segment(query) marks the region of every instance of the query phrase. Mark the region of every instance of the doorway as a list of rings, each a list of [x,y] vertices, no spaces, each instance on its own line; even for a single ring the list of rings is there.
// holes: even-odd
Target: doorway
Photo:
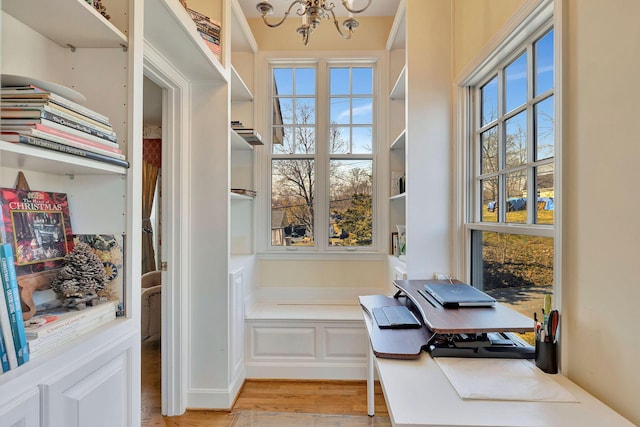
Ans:
[[[145,44],[144,55],[144,68],[143,103],[152,105],[143,105],[143,111],[149,123],[159,123],[161,139],[161,164],[159,178],[160,193],[158,206],[162,220],[158,222],[157,234],[159,238],[160,256],[156,257],[161,275],[162,290],[161,295],[161,338],[160,342],[161,362],[161,411],[163,415],[171,416],[183,414],[186,409],[185,399],[186,391],[183,379],[186,377],[188,322],[183,306],[187,301],[187,293],[189,278],[187,269],[183,269],[181,260],[189,258],[188,242],[183,241],[188,234],[180,232],[190,204],[189,190],[182,185],[188,181],[182,176],[187,169],[183,164],[189,151],[188,127],[182,124],[188,122],[187,112],[189,84],[152,46]]]

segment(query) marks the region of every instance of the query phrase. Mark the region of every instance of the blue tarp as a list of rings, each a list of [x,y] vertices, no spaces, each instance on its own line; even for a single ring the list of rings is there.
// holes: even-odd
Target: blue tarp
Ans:
[[[526,209],[526,198],[511,198],[508,200],[507,211],[515,211],[522,210]],[[549,197],[538,197],[537,200],[540,209],[540,202],[544,202],[544,207],[541,209],[548,210],[554,210],[554,199]],[[497,207],[497,201],[492,201],[487,204],[488,211],[493,212]]]

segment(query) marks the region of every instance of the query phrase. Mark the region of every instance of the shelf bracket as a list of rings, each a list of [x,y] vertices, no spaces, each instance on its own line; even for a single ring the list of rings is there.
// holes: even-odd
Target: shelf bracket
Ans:
[[[122,43],[120,45],[123,51],[123,52],[127,52],[128,50],[128,46]]]
[[[68,46],[71,50],[71,52],[76,52],[76,47],[68,43],[67,44],[67,48]]]

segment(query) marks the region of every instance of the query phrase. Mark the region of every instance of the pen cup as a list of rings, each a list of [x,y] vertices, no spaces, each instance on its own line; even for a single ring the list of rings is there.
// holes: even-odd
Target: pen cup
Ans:
[[[548,342],[536,340],[535,353],[535,358],[536,366],[545,373],[554,374],[558,372],[557,363],[557,342]]]

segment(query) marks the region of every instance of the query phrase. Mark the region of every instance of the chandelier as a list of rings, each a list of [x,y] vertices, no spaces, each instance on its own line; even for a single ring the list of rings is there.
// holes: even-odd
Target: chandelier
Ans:
[[[373,0],[368,0],[365,6],[360,9],[353,9],[353,0],[341,0],[343,7],[348,11],[348,16],[342,23],[342,30],[334,11],[335,3],[324,0],[294,0],[289,6],[281,20],[275,23],[268,22],[266,16],[273,14],[274,9],[272,4],[268,1],[263,1],[257,4],[257,8],[267,26],[274,28],[282,25],[294,7],[298,4],[298,9],[294,12],[303,19],[301,26],[297,28],[297,33],[301,35],[305,46],[308,45],[310,35],[313,31],[320,23],[322,19],[332,19],[338,33],[345,39],[350,39],[354,29],[358,28],[359,24],[358,20],[353,18],[353,14],[357,14],[366,10]]]

